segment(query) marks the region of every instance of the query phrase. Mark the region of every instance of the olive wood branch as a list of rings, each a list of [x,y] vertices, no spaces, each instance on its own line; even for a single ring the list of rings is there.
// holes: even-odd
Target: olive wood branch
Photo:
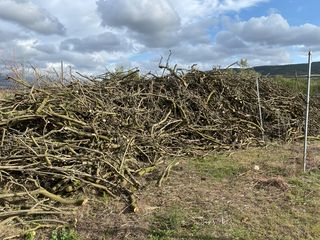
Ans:
[[[162,58],[158,66],[163,70],[163,75],[148,74],[143,76],[135,68],[127,71],[118,70],[91,77],[82,75],[78,77],[71,75],[70,80],[56,81],[49,76],[38,76],[33,85],[22,79],[15,79],[20,86],[8,98],[0,101],[0,178],[1,188],[6,189],[6,193],[1,193],[8,204],[4,212],[10,212],[22,208],[19,204],[11,200],[17,198],[18,202],[23,199],[25,207],[50,212],[63,212],[63,205],[70,203],[79,204],[85,202],[85,197],[75,198],[85,192],[89,199],[106,192],[115,199],[122,199],[131,206],[131,210],[136,211],[134,193],[152,180],[158,169],[165,169],[157,181],[161,187],[176,164],[171,160],[186,156],[202,155],[209,151],[218,151],[262,145],[260,125],[255,80],[258,74],[249,69],[215,69],[208,71],[202,71],[193,67],[188,71],[182,70],[175,66],[170,66],[171,51],[167,61],[162,65]],[[261,109],[266,141],[292,141],[300,138],[303,132],[303,123],[304,95],[277,84],[270,79],[261,77],[260,86]],[[310,134],[319,138],[320,131],[320,105],[315,98],[310,103]],[[23,212],[11,221],[9,216],[6,225],[10,227],[15,221],[20,223],[35,220],[36,216]]]
[[[82,205],[86,202],[86,198],[72,199],[66,199],[61,197],[61,196],[51,193],[45,189],[41,188],[35,190],[27,192],[6,193],[0,194],[0,199],[10,198],[15,197],[22,197],[28,195],[33,195],[31,196],[37,195],[39,194],[44,196],[47,197],[53,201],[60,202],[58,203],[69,205]],[[0,215],[1,217],[1,213]]]

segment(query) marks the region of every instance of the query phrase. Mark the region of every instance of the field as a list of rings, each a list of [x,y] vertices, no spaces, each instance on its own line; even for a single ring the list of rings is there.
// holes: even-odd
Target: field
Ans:
[[[301,77],[297,78],[293,77],[273,76],[275,77],[270,78],[275,82],[285,86],[292,90],[294,92],[306,93],[307,85],[307,77]],[[311,80],[310,92],[312,96],[320,96],[320,78],[318,77],[313,77]]]
[[[35,87],[20,79],[24,88],[2,94],[0,128],[2,134],[0,154],[1,164],[1,184],[0,201],[3,211],[0,215],[0,239],[48,239],[52,240],[111,239],[320,239],[320,222],[316,216],[320,213],[319,156],[320,145],[317,134],[319,129],[318,106],[314,100],[311,104],[310,132],[314,135],[311,139],[308,158],[308,173],[302,172],[302,132],[304,99],[301,93],[303,86],[283,78],[263,79],[260,83],[265,130],[261,128],[257,112],[255,85],[256,72],[248,71],[222,71],[202,72],[194,69],[185,75],[180,75],[172,69],[166,67],[170,75],[141,79],[136,71],[106,75],[101,82],[91,78],[89,85],[77,80],[66,85],[59,84]],[[267,141],[262,141],[262,133]]]
[[[155,181],[138,193],[138,209],[136,213],[126,213],[123,202],[117,202],[105,197],[95,199],[78,209],[76,214],[69,218],[70,224],[66,229],[56,231],[61,233],[60,238],[55,238],[55,232],[39,231],[35,239],[102,239],[147,239],[151,240],[170,239],[196,239],[200,240],[221,239],[320,239],[320,219],[316,216],[320,215],[320,185],[319,156],[320,146],[319,142],[312,142],[310,149],[313,154],[309,156],[311,171],[307,173],[302,173],[302,143],[283,144],[274,143],[262,148],[252,148],[218,154],[209,154],[203,157],[195,158],[180,159],[173,168],[169,178],[162,187],[157,187]],[[151,178],[158,179],[154,174]]]

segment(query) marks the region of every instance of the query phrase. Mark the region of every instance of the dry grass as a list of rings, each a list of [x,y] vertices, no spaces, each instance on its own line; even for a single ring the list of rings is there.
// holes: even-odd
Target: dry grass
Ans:
[[[110,201],[105,197],[94,200],[93,204],[82,206],[72,220],[74,228],[82,239],[147,239],[151,240],[170,239],[286,239],[320,239],[320,221],[318,217],[320,213],[320,184],[319,157],[320,143],[312,143],[310,148],[309,165],[313,170],[305,175],[301,170],[301,150],[302,144],[272,145],[265,148],[253,148],[221,154],[210,154],[203,158],[181,160],[179,165],[173,167],[172,172],[167,181],[161,188],[155,187],[156,181],[138,194],[138,211],[134,213],[126,213],[125,205],[120,202]],[[156,178],[153,172],[150,178]]]
[[[13,90],[5,89],[0,89],[0,99],[4,99],[8,97],[13,94]]]
[[[301,172],[302,167],[300,163],[302,158],[300,154],[302,148],[300,144],[283,145],[270,146],[264,149],[251,149],[234,152],[228,156],[224,155],[220,156],[215,155],[196,160],[190,160],[191,165],[185,166],[183,170],[176,170],[176,175],[172,176],[169,186],[169,190],[163,190],[162,194],[157,193],[151,198],[158,200],[162,218],[153,225],[153,231],[149,239],[320,239],[320,221],[318,217],[320,211],[319,158],[310,156],[310,163],[318,168],[307,174]],[[178,206],[184,218],[173,230],[169,227],[164,226],[165,219],[171,223],[173,216],[169,206]],[[314,154],[319,153],[319,144],[314,144],[310,147]],[[221,170],[218,178],[214,169]],[[258,164],[260,170],[254,170]],[[207,169],[203,166],[207,164]]]

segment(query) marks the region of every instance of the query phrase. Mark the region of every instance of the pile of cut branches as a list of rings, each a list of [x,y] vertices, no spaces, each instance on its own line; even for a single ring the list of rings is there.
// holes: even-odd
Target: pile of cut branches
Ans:
[[[266,79],[260,78],[260,89],[264,129],[260,125],[256,89],[256,73],[248,70],[238,71],[216,70],[205,72],[194,69],[181,73],[166,67],[169,73],[162,76],[147,75],[142,77],[138,71],[105,74],[97,77],[74,78],[68,83],[52,83],[48,86],[32,86],[20,79],[13,79],[23,86],[22,90],[17,90],[13,96],[0,101],[0,205],[2,209],[0,216],[0,226],[15,223],[39,223],[35,220],[44,215],[59,215],[65,212],[61,206],[83,204],[92,193],[108,195],[125,199],[135,211],[134,192],[145,184],[145,176],[156,170],[158,165],[170,159],[201,151],[214,150],[225,150],[263,144],[262,135],[267,139],[288,141],[294,139],[302,134],[304,103],[304,95],[295,95]],[[318,132],[320,116],[312,118],[311,131]],[[159,180],[160,184],[170,169],[170,164]],[[50,222],[59,220],[50,218]],[[310,108],[315,109],[314,103]]]

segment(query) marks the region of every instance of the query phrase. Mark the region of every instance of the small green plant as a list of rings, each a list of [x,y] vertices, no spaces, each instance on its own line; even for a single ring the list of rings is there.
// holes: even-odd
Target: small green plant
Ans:
[[[51,237],[50,240],[80,240],[80,238],[76,231],[71,229],[61,228],[63,229],[55,230],[51,233]]]
[[[30,231],[26,233],[25,236],[25,240],[34,240],[36,235],[36,232],[34,231]]]

